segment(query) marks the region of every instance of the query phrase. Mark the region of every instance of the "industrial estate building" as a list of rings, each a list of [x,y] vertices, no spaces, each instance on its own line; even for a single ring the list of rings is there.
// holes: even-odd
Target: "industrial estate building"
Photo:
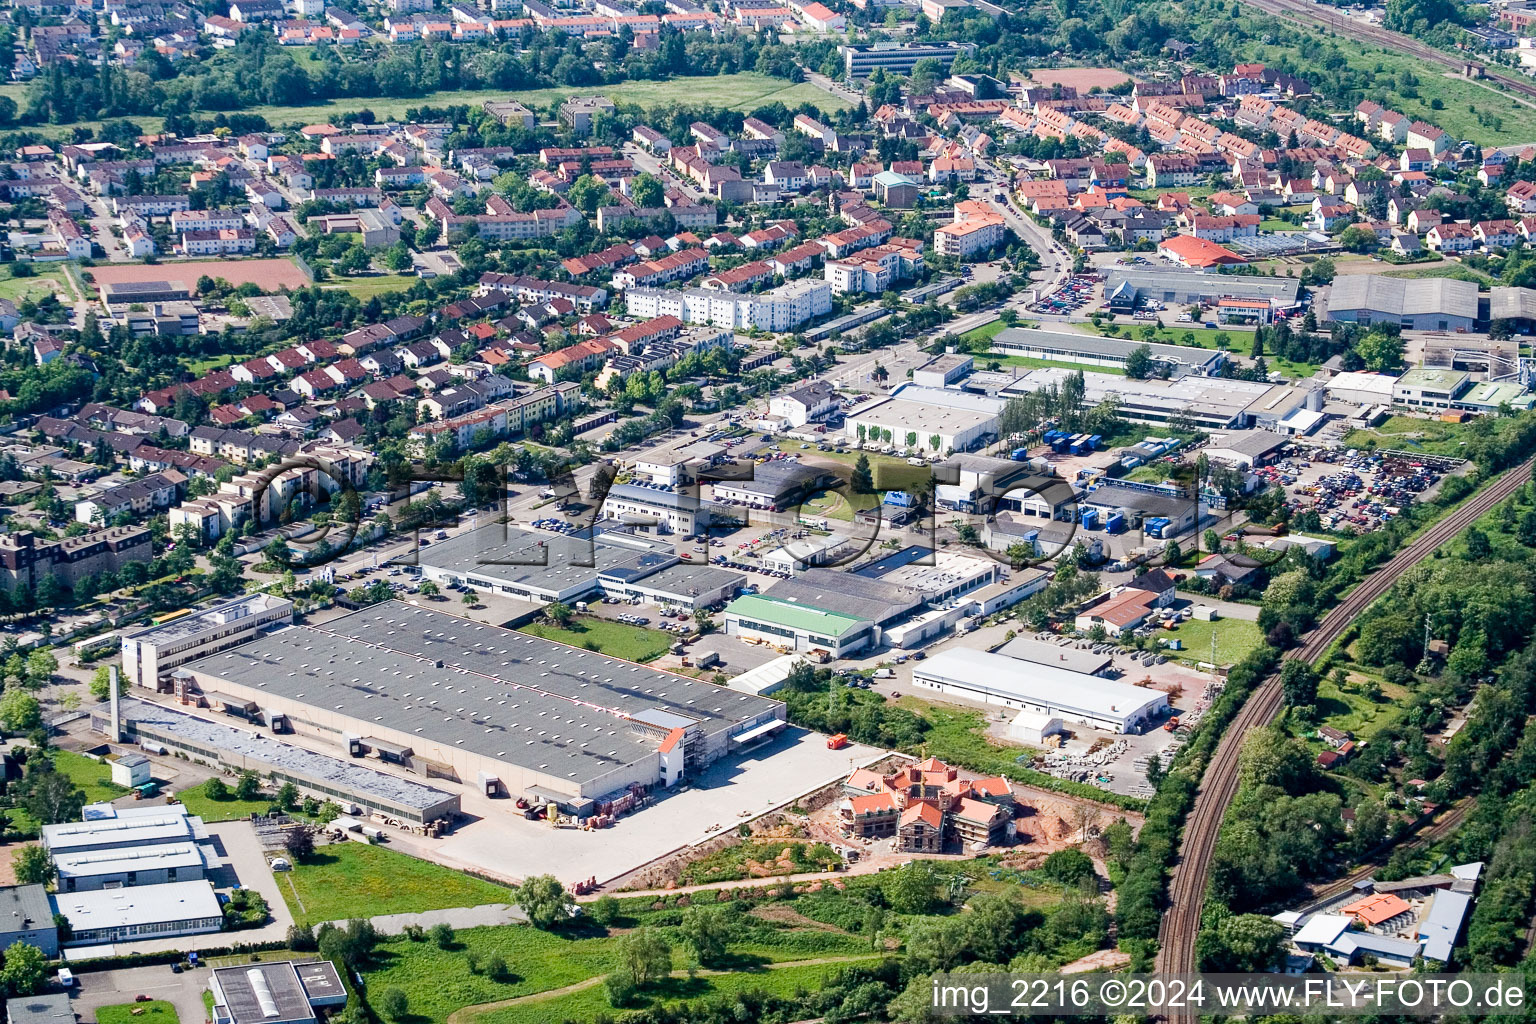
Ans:
[[[1364,274],[1339,276],[1331,286],[1326,305],[1327,316],[1330,320],[1366,324],[1386,322],[1417,330],[1463,331],[1472,329],[1479,312],[1478,287],[1476,283],[1448,278],[1406,279]]]
[[[1154,368],[1176,376],[1187,374],[1216,376],[1225,362],[1224,352],[1192,347],[1150,343],[1069,332],[1023,328],[1007,328],[993,337],[993,352],[1092,366],[1124,368],[1133,352],[1144,349],[1149,352]]]
[[[328,959],[309,962],[280,961],[215,968],[211,973],[209,988],[213,997],[212,1024],[317,1024],[322,1010],[334,1011],[346,1005],[347,998],[345,986],[334,965]]]
[[[1299,302],[1300,282],[1297,278],[1211,273],[1198,270],[1131,266],[1110,266],[1104,270],[1104,300],[1113,312],[1127,312],[1148,301],[1171,305],[1215,305],[1223,299],[1238,299],[1264,302],[1272,311],[1295,308]]]
[[[691,610],[716,605],[732,597],[746,580],[740,572],[686,563],[670,547],[627,532],[609,531],[588,536],[535,533],[496,524],[460,534],[420,552],[417,573],[440,584],[472,586],[482,591],[539,603],[570,603],[598,594],[621,597],[643,596],[658,603]],[[642,488],[626,488],[604,513],[625,522],[642,518],[652,506],[666,514],[667,532],[697,521],[687,496],[674,491],[645,490],[646,494],[676,499],[663,505],[641,506],[635,500]]]
[[[59,892],[71,892],[204,879],[211,865],[210,851],[201,843],[184,843],[55,854],[54,858]]]
[[[195,693],[185,686],[189,703],[207,703],[209,714],[231,719],[231,725],[213,721],[171,707],[129,698],[122,700],[121,724],[125,737],[147,747],[158,747],[240,771],[250,770],[280,782],[289,782],[322,798],[360,806],[371,812],[421,825],[452,818],[459,810],[459,796],[419,783],[252,733],[250,723],[278,729],[289,728],[285,718],[253,701],[214,692]],[[105,707],[93,711],[92,727],[104,733],[110,728]]]
[[[58,935],[46,887],[41,884],[27,884],[0,888],[0,949],[7,949],[15,942],[24,942],[39,949],[51,959],[59,955]]]
[[[334,745],[341,756],[373,756],[422,775],[472,784],[490,795],[524,796],[554,802],[580,817],[595,813],[601,803],[641,788],[670,783],[721,758],[765,740],[785,725],[784,704],[440,612],[392,601],[371,606],[320,626],[293,626],[273,631],[240,647],[184,666],[177,675],[187,687],[266,719],[278,716],[296,733]]]
[[[904,75],[910,72],[919,60],[935,59],[947,73],[957,57],[974,53],[975,45],[971,43],[916,43],[883,42],[864,45],[846,45],[839,47],[844,59],[845,76],[850,80],[866,78],[878,67],[890,74]]]
[[[292,620],[294,604],[285,598],[259,593],[236,598],[181,618],[126,633],[122,642],[123,668],[128,682],[153,688],[157,680],[181,664],[246,641],[268,626]]]
[[[138,939],[161,938],[220,931],[224,920],[221,905],[209,881],[200,880],[58,894],[52,899],[58,911],[69,920],[72,933],[69,945],[98,945]]]
[[[1166,693],[1049,665],[1025,664],[1009,656],[956,647],[917,664],[913,670],[913,686],[982,703],[1032,711],[1113,733],[1141,732],[1169,711]]]

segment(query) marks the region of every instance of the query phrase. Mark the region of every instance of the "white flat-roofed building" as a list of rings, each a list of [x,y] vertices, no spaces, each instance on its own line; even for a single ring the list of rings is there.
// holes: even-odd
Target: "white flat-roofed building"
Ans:
[[[1326,382],[1325,389],[1328,396],[1332,400],[1364,405],[1390,405],[1396,378],[1388,374],[1357,371],[1346,371],[1337,374]]]
[[[160,813],[124,816],[107,819],[44,825],[41,830],[41,843],[54,857],[90,851],[130,849],[173,844],[182,845],[207,841],[208,835],[201,817],[186,815],[184,806],[167,806],[155,809]]]
[[[1248,426],[1262,412],[1276,406],[1276,402],[1285,397],[1286,386],[1224,378],[1212,378],[1191,374],[1175,380],[1137,380],[1120,376],[1084,371],[1084,405],[1091,408],[1110,396],[1117,400],[1119,414],[1129,421],[1164,426],[1171,420],[1187,417],[1205,429],[1228,429]],[[1012,397],[1060,385],[1072,370],[1052,367],[1026,371],[998,392],[1004,397]]]
[[[1041,713],[1111,733],[1139,733],[1169,711],[1166,693],[1055,667],[1023,663],[1007,656],[957,647],[943,652],[914,666],[913,686],[982,703]]]
[[[293,603],[283,598],[265,594],[254,594],[231,600],[160,625],[151,626],[125,634],[122,645],[124,671],[129,683],[154,688],[160,676],[185,663],[251,639],[268,625],[292,622]]]
[[[1071,645],[1060,645],[1037,640],[1020,635],[994,652],[1030,664],[1045,665],[1087,675],[1099,675],[1111,667],[1113,660],[1110,655],[1097,653]]]
[[[890,398],[850,411],[845,420],[844,432],[852,439],[873,444],[877,439],[882,443],[930,453],[963,452],[976,447],[985,439],[996,434],[999,416],[1006,402],[992,397],[946,388],[929,388],[907,384],[897,389]]]
[[[702,323],[736,329],[756,328],[777,333],[794,330],[810,319],[829,313],[832,307],[832,286],[823,280],[800,279],[763,292],[747,294],[700,288],[670,289],[632,287],[625,291],[625,302],[630,315],[646,319],[669,315],[674,316],[686,323]]]
[[[50,898],[56,912],[64,915],[70,923],[73,936],[64,945],[97,945],[151,938],[163,938],[220,931],[223,924],[222,908],[211,884],[207,879],[183,882],[58,894]]]
[[[192,881],[204,878],[210,865],[207,847],[196,842],[152,846],[104,849],[54,855],[53,859],[57,872],[57,886],[60,893]]]

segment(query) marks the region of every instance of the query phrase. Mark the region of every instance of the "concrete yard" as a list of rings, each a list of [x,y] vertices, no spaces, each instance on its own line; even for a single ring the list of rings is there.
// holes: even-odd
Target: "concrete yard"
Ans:
[[[520,818],[509,800],[465,800],[465,812],[484,816],[437,842],[412,838],[436,861],[515,879],[548,872],[569,883],[594,877],[600,882],[614,878],[684,846],[694,844],[844,776],[855,767],[872,762],[886,753],[878,748],[854,744],[837,751],[827,750],[823,735],[789,727],[778,739],[738,757],[728,757],[693,779],[691,788],[665,795],[655,804],[618,820],[614,828],[591,832],[558,828]]]

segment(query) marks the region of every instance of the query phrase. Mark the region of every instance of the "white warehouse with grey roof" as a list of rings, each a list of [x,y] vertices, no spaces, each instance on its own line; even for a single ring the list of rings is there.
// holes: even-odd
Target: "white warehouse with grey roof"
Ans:
[[[181,670],[198,689],[256,705],[264,716],[281,715],[297,734],[337,745],[342,756],[375,756],[421,775],[477,785],[487,792],[550,801],[580,816],[595,813],[605,800],[686,775],[729,754],[762,742],[785,725],[784,704],[536,637],[397,602],[383,602],[323,624],[282,628],[240,647],[188,665]]]

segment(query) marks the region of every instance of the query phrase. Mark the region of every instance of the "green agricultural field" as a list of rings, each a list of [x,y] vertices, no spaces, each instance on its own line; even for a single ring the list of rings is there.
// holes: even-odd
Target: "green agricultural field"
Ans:
[[[129,789],[111,782],[111,768],[107,763],[70,751],[58,750],[52,755],[57,772],[67,777],[84,792],[87,803],[110,801],[128,793]]]
[[[219,801],[207,796],[205,782],[183,790],[176,791],[175,795],[186,807],[189,814],[198,816],[209,822],[215,822],[247,819],[251,813],[265,814],[272,802],[267,796],[254,800],[240,800],[231,795]],[[232,792],[235,783],[234,779],[227,779],[226,783]]]
[[[641,663],[651,661],[667,652],[674,638],[664,632],[590,616],[573,618],[569,628],[563,629],[541,621],[531,623],[519,628],[522,632],[598,652],[623,660]]]
[[[298,862],[283,876],[280,886],[297,922],[312,924],[364,915],[405,913],[510,902],[511,892],[506,888],[442,866],[381,847],[358,842],[345,842],[320,847],[312,857]]]
[[[1183,650],[1165,652],[1168,656],[1191,662],[1209,661],[1212,655],[1211,640],[1215,637],[1215,657],[1218,665],[1233,665],[1262,643],[1263,635],[1255,622],[1243,619],[1223,618],[1213,622],[1191,620],[1180,623],[1175,631],[1158,630],[1155,636],[1168,639],[1177,638],[1182,642]]]
[[[153,1000],[145,1002],[130,1002],[102,1007],[94,1012],[98,1024],[179,1024],[179,1018],[174,1007],[170,1002],[162,1000]]]

